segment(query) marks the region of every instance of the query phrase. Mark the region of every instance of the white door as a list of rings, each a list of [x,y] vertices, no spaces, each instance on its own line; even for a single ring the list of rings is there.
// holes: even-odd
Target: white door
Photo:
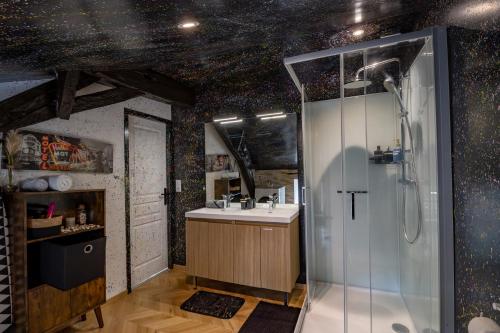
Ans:
[[[130,188],[130,219],[131,281],[132,289],[156,274],[167,268],[168,253],[167,240],[167,220],[166,216],[167,208],[165,204],[163,195],[166,184],[166,124],[160,122],[137,117],[129,116],[129,166]]]

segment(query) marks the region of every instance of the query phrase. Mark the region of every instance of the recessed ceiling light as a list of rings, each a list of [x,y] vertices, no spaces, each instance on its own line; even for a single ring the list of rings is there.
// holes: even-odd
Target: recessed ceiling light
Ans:
[[[259,118],[264,121],[264,120],[275,119],[279,119],[286,118],[287,116],[286,114],[282,114],[284,115],[280,115],[270,116]]]
[[[256,115],[258,118],[272,116],[278,115],[282,115],[284,113],[282,112],[274,112],[274,113],[258,114]]]
[[[183,29],[189,29],[194,28],[198,26],[199,26],[199,22],[195,21],[187,21],[180,23],[178,26],[178,28]]]
[[[232,116],[228,117],[216,119],[213,119],[214,122],[221,122],[226,121],[235,120],[238,118],[235,116]]]
[[[360,36],[364,34],[364,30],[360,29],[353,31],[352,35],[357,37]]]
[[[230,124],[236,123],[240,123],[244,120],[242,119],[238,119],[236,120],[224,121],[220,122],[221,125]]]

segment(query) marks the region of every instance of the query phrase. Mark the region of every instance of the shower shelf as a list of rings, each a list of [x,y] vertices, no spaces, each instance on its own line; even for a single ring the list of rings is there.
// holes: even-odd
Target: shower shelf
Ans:
[[[402,164],[399,162],[392,162],[384,161],[377,163],[375,162],[373,158],[369,158],[369,160],[370,164],[377,165],[394,165],[396,166]]]

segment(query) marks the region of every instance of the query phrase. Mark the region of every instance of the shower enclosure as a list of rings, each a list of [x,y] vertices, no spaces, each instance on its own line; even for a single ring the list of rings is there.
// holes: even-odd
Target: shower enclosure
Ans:
[[[305,207],[308,301],[301,332],[346,332],[353,333],[376,332],[453,332],[453,246],[450,142],[447,70],[446,30],[434,28],[428,30],[371,41],[338,49],[326,50],[285,59],[285,65],[302,95],[302,114],[305,186],[303,190],[303,203]]]

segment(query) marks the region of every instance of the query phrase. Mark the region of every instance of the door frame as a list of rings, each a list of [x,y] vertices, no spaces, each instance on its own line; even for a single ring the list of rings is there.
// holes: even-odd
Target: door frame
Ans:
[[[126,244],[127,292],[132,293],[131,270],[131,241],[130,218],[130,187],[129,176],[130,172],[129,157],[129,116],[132,116],[159,122],[166,125],[166,146],[167,150],[165,155],[166,159],[166,173],[167,203],[166,219],[167,225],[167,246],[168,260],[167,265],[170,270],[173,266],[173,256],[172,223],[174,220],[174,206],[175,194],[174,173],[173,134],[172,121],[152,115],[137,111],[128,108],[124,108],[124,154],[125,176],[125,214],[126,236]]]

